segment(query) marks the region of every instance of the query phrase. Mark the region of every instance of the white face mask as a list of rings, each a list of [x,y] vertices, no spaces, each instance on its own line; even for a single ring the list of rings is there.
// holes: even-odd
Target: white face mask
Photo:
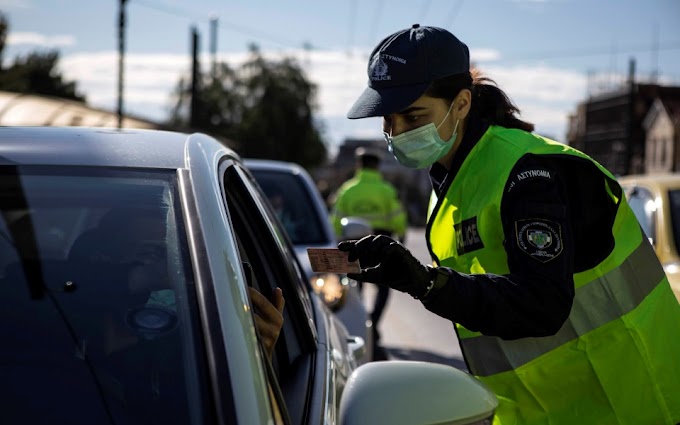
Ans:
[[[390,151],[401,164],[410,168],[424,168],[430,166],[443,157],[451,148],[456,139],[459,120],[457,120],[451,138],[447,141],[442,140],[439,136],[438,129],[446,120],[450,113],[454,103],[452,103],[446,115],[440,124],[436,127],[433,122],[428,124],[393,137],[385,131],[384,134]]]

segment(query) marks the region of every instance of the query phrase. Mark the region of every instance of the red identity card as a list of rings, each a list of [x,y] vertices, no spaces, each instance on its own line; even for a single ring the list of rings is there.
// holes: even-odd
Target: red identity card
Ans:
[[[307,248],[308,256],[312,267],[312,271],[317,272],[348,273],[360,273],[361,271],[358,260],[351,262],[347,260],[348,254],[350,253],[331,248]]]

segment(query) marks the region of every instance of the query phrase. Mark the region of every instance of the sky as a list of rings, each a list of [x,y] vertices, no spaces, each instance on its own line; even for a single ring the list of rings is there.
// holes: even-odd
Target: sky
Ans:
[[[193,25],[199,31],[202,70],[210,69],[210,18],[218,18],[217,58],[237,67],[247,56],[248,45],[256,43],[265,56],[275,59],[286,56],[297,58],[309,79],[317,85],[317,121],[332,153],[345,138],[358,137],[381,138],[381,119],[348,120],[345,115],[368,81],[366,70],[369,52],[387,35],[416,23],[446,28],[469,46],[473,63],[504,90],[521,110],[523,119],[535,123],[537,133],[565,142],[568,117],[588,96],[619,87],[627,77],[630,59],[636,59],[636,79],[680,86],[680,0],[335,0],[127,0],[124,111],[142,118],[158,121],[166,120],[172,105],[171,94],[179,78],[190,74],[190,31]],[[0,0],[0,9],[9,19],[10,29],[4,61],[7,66],[14,57],[38,49],[55,48],[61,52],[60,69],[67,79],[74,80],[91,105],[115,111],[117,95],[118,0]]]

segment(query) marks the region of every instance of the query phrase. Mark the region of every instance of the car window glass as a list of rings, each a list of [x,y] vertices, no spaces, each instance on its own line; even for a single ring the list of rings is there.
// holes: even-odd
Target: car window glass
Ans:
[[[225,193],[227,200],[226,204],[233,225],[240,251],[244,260],[244,271],[251,280],[251,284],[266,297],[270,299],[274,288],[280,287],[288,301],[292,301],[295,293],[287,293],[293,289],[286,272],[286,258],[281,256],[273,242],[274,238],[262,221],[263,219],[240,178],[232,166],[225,173]],[[289,362],[300,356],[303,350],[301,346],[299,331],[295,329],[294,323],[296,319],[291,316],[295,309],[295,304],[289,302],[284,311],[284,326],[283,333],[289,353],[288,359],[282,361]]]
[[[653,195],[650,191],[641,187],[636,187],[629,190],[628,203],[636,216],[644,232],[652,244],[656,243],[655,237],[656,205]]]
[[[680,190],[670,190],[668,193],[669,201],[669,205],[670,217],[672,228],[673,236],[673,240],[675,243],[676,250],[680,249]]]
[[[316,206],[307,187],[299,174],[288,172],[253,169],[252,172],[261,188],[266,195],[278,219],[286,231],[294,245],[310,245],[330,243],[316,210]]]
[[[0,365],[5,390],[0,422],[12,424],[11,418],[22,417],[21,423],[38,423],[40,412],[49,411],[54,423],[110,423],[109,416],[117,423],[202,423],[206,418],[201,394],[187,388],[205,388],[197,340],[192,320],[196,314],[191,268],[187,264],[187,251],[176,201],[175,175],[171,173],[116,172],[61,168],[3,167],[0,173],[0,245],[2,254],[0,268],[0,336],[3,342]]]
[[[264,201],[264,197],[253,177],[247,171],[239,167],[236,169],[250,195],[255,202],[259,214],[263,219],[267,227],[276,238],[276,242],[281,255],[286,259],[285,263],[290,277],[291,283],[295,286],[298,296],[302,302],[310,324],[313,322],[313,311],[309,297],[310,286],[305,274],[297,260],[297,256],[285,231],[281,228],[274,211],[271,208],[269,203]],[[311,331],[315,332],[315,328],[311,327]]]
[[[294,255],[288,255],[280,249],[280,237],[286,237],[275,233],[282,230],[271,226],[261,208],[263,201],[260,191],[251,192],[245,184],[245,175],[238,172],[235,166],[228,166],[224,172],[224,187],[226,203],[242,257],[252,272],[251,284],[265,296],[270,298],[272,290],[277,286],[281,288],[286,301],[283,328],[276,344],[273,362],[276,368],[276,381],[282,391],[286,407],[292,418],[303,418],[305,406],[304,396],[307,392],[311,376],[311,363],[316,347],[309,317],[298,292],[300,282],[293,282],[295,278],[291,273],[291,261],[295,261]]]

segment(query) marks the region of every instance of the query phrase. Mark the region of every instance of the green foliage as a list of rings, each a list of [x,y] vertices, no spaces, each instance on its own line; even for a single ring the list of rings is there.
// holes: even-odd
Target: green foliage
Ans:
[[[289,58],[278,61],[266,60],[256,48],[252,46],[250,59],[236,70],[223,63],[219,64],[213,75],[202,75],[196,101],[198,109],[194,129],[237,141],[236,149],[243,157],[273,159],[295,162],[309,168],[319,165],[326,159],[326,148],[314,119],[316,86],[306,79],[303,71],[295,61]],[[175,105],[170,118],[170,125],[188,126],[189,120],[190,94],[186,82],[181,79],[175,91]]]
[[[23,93],[45,95],[75,100],[84,101],[85,97],[77,92],[75,82],[66,82],[57,70],[59,55],[57,50],[39,51],[31,52],[24,56],[17,57],[12,65],[6,68],[2,62],[6,38],[9,26],[6,17],[0,13],[0,90]]]

